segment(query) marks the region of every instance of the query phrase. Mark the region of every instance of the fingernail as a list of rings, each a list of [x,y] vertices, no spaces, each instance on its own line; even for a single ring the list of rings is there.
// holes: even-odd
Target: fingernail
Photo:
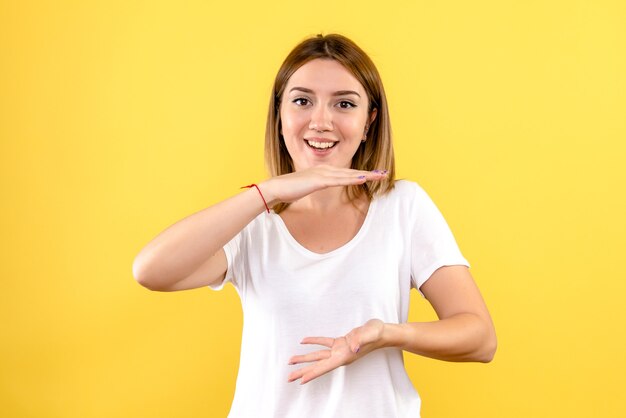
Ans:
[[[381,173],[384,174],[388,173],[388,170],[385,170]]]
[[[366,177],[363,175],[358,177],[359,179],[363,179]]]
[[[355,351],[355,353],[358,353],[360,349],[360,347],[357,347]]]

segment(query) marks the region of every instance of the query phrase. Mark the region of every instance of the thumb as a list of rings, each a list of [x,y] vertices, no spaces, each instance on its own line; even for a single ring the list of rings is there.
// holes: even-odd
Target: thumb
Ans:
[[[351,330],[351,332],[346,336],[348,344],[348,345],[352,353],[358,353],[360,349],[361,342],[358,328]]]

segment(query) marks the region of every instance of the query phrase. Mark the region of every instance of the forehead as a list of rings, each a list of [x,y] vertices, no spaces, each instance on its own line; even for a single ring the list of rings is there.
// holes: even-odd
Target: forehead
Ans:
[[[356,78],[341,64],[338,61],[329,59],[315,59],[310,61],[298,68],[290,78],[286,87],[287,93],[293,87],[304,87],[313,90],[317,93],[331,93],[342,90],[353,90],[365,95],[365,90]]]

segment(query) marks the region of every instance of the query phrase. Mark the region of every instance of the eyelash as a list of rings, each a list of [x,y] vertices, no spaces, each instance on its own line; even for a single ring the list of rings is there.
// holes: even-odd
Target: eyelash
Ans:
[[[345,110],[352,108],[356,108],[358,106],[353,103],[349,101],[343,100],[338,103],[347,103],[351,106],[348,108],[341,108]],[[297,98],[292,101],[292,102],[297,104],[296,102],[300,100],[304,100],[309,101],[309,99],[305,98]]]

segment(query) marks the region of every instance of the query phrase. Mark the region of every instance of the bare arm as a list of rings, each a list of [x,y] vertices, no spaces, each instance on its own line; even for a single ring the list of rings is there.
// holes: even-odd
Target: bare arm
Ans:
[[[495,353],[497,344],[495,330],[489,313],[477,287],[466,266],[444,266],[435,271],[420,289],[431,303],[439,317],[439,321],[404,323],[399,324],[385,323],[379,319],[371,319],[361,326],[353,329],[343,337],[306,337],[300,343],[322,345],[328,348],[317,351],[291,357],[288,364],[312,363],[290,373],[288,377],[288,383],[300,379],[303,384],[341,366],[349,364],[377,349],[388,347],[397,347],[424,356],[441,360],[461,362],[491,362]]]
[[[166,291],[179,290],[207,285],[223,280],[227,267],[223,247],[229,241],[251,221],[266,208],[257,191],[254,187],[232,197],[184,218],[163,231],[145,246],[136,257],[133,264],[133,275],[141,285],[152,290]],[[179,283],[185,279],[186,284]]]
[[[170,291],[190,289],[217,283],[224,279],[227,267],[226,259],[223,247],[252,220],[265,210],[265,206],[256,189],[252,188],[191,215],[181,220],[167,228],[145,246],[136,257],[133,264],[133,275],[140,284],[149,289],[160,291]],[[361,184],[369,180],[383,179],[384,174],[324,166],[318,166],[311,169],[271,178],[258,185],[269,206],[281,202],[293,202],[311,193],[328,187]]]
[[[439,321],[395,324],[384,324],[381,343],[383,347],[395,346],[419,355],[447,361],[467,361],[488,362],[492,360],[496,350],[497,342],[494,325],[479,290],[466,266],[445,266],[436,270],[420,289],[432,305],[439,317]]]

